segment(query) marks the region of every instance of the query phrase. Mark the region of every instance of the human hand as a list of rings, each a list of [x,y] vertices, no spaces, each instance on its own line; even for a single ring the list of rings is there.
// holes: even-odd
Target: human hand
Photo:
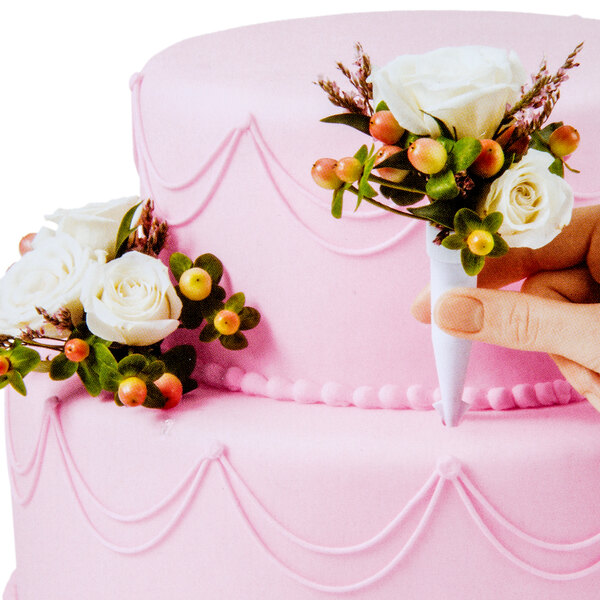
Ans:
[[[575,209],[571,223],[548,245],[540,249],[513,248],[505,256],[488,260],[478,279],[478,289],[457,289],[443,295],[434,306],[434,318],[437,325],[451,335],[522,350],[547,352],[576,391],[584,396],[600,412],[600,205]],[[425,289],[413,303],[412,313],[420,322],[429,323],[431,318],[429,289]],[[520,292],[495,289],[525,279]]]

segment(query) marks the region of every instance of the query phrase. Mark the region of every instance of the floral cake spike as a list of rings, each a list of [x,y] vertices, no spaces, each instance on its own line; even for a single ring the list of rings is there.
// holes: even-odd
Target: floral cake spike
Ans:
[[[364,201],[394,214],[430,223],[430,245],[442,247],[447,253],[429,251],[430,259],[443,262],[444,285],[431,285],[441,293],[453,287],[470,285],[487,260],[505,254],[512,247],[540,248],[550,242],[570,222],[573,205],[573,191],[564,178],[565,169],[576,171],[565,162],[579,145],[579,134],[572,125],[559,122],[547,123],[570,71],[579,65],[576,60],[583,45],[578,43],[554,75],[549,72],[545,59],[528,85],[525,71],[515,52],[480,46],[440,48],[422,55],[403,55],[371,73],[371,61],[358,44],[354,71],[337,64],[354,90],[344,93],[336,83],[324,78],[317,82],[333,103],[345,111],[323,118],[322,122],[348,125],[369,136],[370,141],[348,156],[337,158],[319,158],[312,166],[312,177],[319,186],[332,191],[331,215],[341,219],[349,194],[356,211]],[[459,368],[449,355],[456,351],[467,357],[464,340],[445,340],[433,325],[439,381],[450,379],[444,373],[450,369],[467,369],[465,360]],[[457,425],[464,410],[460,396],[464,377],[452,377],[446,394],[442,386],[442,418],[447,425]],[[440,269],[432,265],[432,277],[441,278]],[[448,274],[456,270],[453,261],[459,269],[454,278]]]
[[[171,254],[168,268],[158,257],[164,247],[168,233],[168,223],[155,217],[152,201],[141,202],[136,198],[126,198],[103,204],[90,204],[78,210],[60,210],[47,218],[57,227],[25,236],[19,246],[23,257],[12,266],[0,281],[0,388],[10,385],[19,393],[26,395],[24,379],[32,370],[46,371],[53,380],[65,380],[77,375],[90,395],[96,396],[103,392],[111,392],[117,405],[167,409],[176,406],[184,393],[195,388],[196,351],[192,345],[167,344],[168,349],[163,349],[163,342],[179,329],[200,329],[199,340],[207,342],[217,339],[228,350],[241,350],[249,344],[244,332],[257,326],[260,320],[259,311],[245,305],[245,296],[239,292],[229,296],[219,283],[225,268],[216,256],[205,254],[193,260],[180,253]]]

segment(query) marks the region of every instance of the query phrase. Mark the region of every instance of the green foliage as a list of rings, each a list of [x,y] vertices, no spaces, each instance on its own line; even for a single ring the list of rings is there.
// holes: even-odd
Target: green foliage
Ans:
[[[190,258],[188,258],[184,253],[176,252],[170,255],[169,262],[169,266],[172,273],[178,283],[184,272],[191,268],[192,268],[193,264]]]
[[[358,130],[365,134],[369,134],[369,126],[370,118],[369,116],[357,113],[343,113],[334,115],[321,119],[322,122],[327,123],[343,124],[349,126]]]
[[[141,204],[140,202],[127,211],[127,212],[122,219],[117,234],[115,249],[116,258],[120,256],[125,252],[127,239],[135,231],[137,223],[133,223],[133,218],[137,210]]]
[[[455,142],[449,154],[449,159],[450,169],[455,173],[464,171],[470,167],[479,155],[481,152],[482,146],[480,141],[474,138],[466,137],[460,139]]]

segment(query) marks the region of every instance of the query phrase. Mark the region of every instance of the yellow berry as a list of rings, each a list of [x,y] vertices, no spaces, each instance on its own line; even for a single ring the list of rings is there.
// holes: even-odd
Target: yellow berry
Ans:
[[[478,256],[486,256],[494,249],[494,241],[493,236],[490,232],[483,230],[475,230],[468,235],[467,242],[467,246],[472,253]]]

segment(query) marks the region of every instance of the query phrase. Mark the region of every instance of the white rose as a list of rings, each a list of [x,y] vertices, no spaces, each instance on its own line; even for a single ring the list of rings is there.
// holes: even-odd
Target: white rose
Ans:
[[[115,244],[118,230],[121,222],[127,211],[140,201],[138,197],[127,197],[103,203],[91,203],[77,209],[60,209],[50,215],[46,216],[47,220],[56,224],[56,232],[71,235],[81,244],[94,250],[98,249],[106,251],[109,260],[113,258],[115,253]],[[40,231],[34,243],[34,247],[47,237],[53,235],[54,231],[47,228]]]
[[[122,256],[91,271],[84,284],[83,302],[86,313],[86,323],[91,332],[104,339],[134,346],[146,346],[162,340],[178,328],[182,304],[170,280],[166,266],[159,260],[137,252],[127,252]]]
[[[430,114],[444,121],[450,129],[456,128],[458,137],[490,138],[503,118],[507,104],[513,104],[520,96],[521,86],[525,83],[527,75],[516,53],[494,48],[478,46],[441,48],[422,55],[403,55],[373,73],[372,78],[375,105],[384,100],[400,125],[412,133],[437,137],[440,132],[435,120],[425,114]]]
[[[36,311],[36,307],[42,308],[52,315],[62,308],[69,309],[74,324],[81,322],[83,315],[83,308],[80,300],[83,280],[92,266],[105,262],[105,252],[94,252],[78,243],[74,238],[63,233],[58,233],[39,242],[35,249],[25,254],[19,261],[12,265],[0,281],[0,332],[10,335],[19,335],[21,330],[28,328],[39,330],[43,327],[46,333],[60,334],[60,331],[54,331]]]
[[[505,217],[499,231],[510,247],[520,247],[539,248],[550,242],[570,222],[573,206],[573,193],[569,184],[561,177],[552,173],[548,169],[554,159],[549,153],[530,149],[520,161],[514,164],[492,183],[480,209],[485,214],[499,210]]]

